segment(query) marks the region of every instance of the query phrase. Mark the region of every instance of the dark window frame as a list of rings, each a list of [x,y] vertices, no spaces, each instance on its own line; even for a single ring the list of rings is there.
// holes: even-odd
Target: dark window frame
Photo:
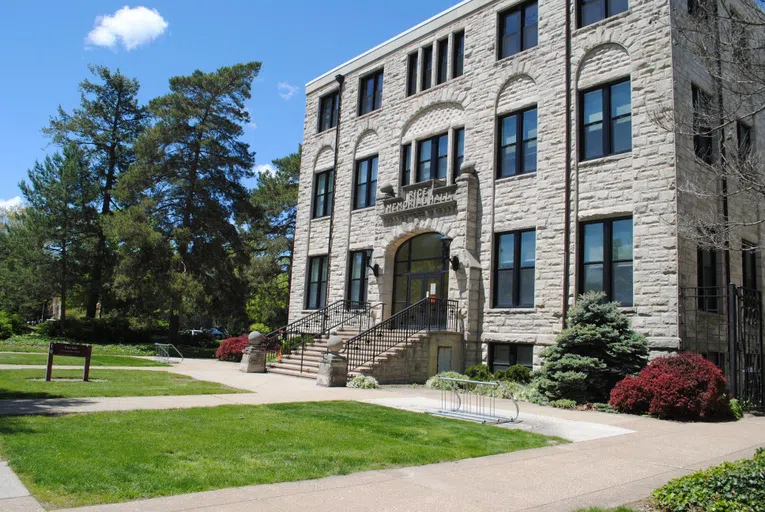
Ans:
[[[334,128],[337,126],[338,120],[340,97],[339,91],[335,90],[320,97],[319,104],[318,133],[320,133]],[[331,101],[330,112],[328,123],[325,126],[325,103],[327,100]]]
[[[495,350],[497,346],[508,347],[513,347],[515,350],[515,364],[511,366],[509,359],[507,365],[499,363],[502,366],[510,367],[515,365],[524,366],[528,368],[533,368],[533,344],[523,343],[495,343],[489,343],[489,357],[488,366],[492,372],[496,372],[495,364],[497,364]],[[522,364],[518,362],[518,351],[519,347],[531,347],[532,357],[530,364]]]
[[[436,85],[440,85],[447,82],[449,78],[448,72],[449,60],[449,37],[437,41],[436,46]]]
[[[419,65],[419,55],[417,51],[408,55],[407,66],[407,97],[415,95],[418,91]]]
[[[497,120],[496,135],[497,156],[496,159],[496,179],[508,178],[514,176],[536,174],[538,170],[538,151],[537,154],[537,161],[534,171],[524,172],[525,160],[524,144],[531,141],[538,141],[538,136],[539,132],[538,125],[538,111],[537,104],[523,109],[498,116]],[[515,173],[503,176],[503,149],[512,145],[516,146]],[[512,116],[516,116],[516,143],[502,146],[503,136],[504,120]],[[523,138],[524,128],[524,115],[532,111],[536,111],[537,119],[537,137],[526,139]]]
[[[346,291],[346,301],[359,303],[351,306],[358,306],[367,302],[368,292],[368,281],[369,283],[368,271],[373,251],[371,248],[349,252],[348,277]],[[353,278],[353,273],[355,258],[357,254],[362,254],[362,266],[359,279]],[[360,290],[360,296],[358,301],[353,301],[352,296],[352,288],[355,281],[360,281],[359,292]]]
[[[634,307],[634,216],[620,216],[579,222],[578,230],[579,240],[577,271],[577,289],[579,294],[585,293],[585,266],[601,264],[603,268],[602,273],[603,291],[606,295],[608,301],[614,301],[613,276],[613,267],[615,263],[632,263],[632,295],[630,303],[620,303],[622,307]],[[632,220],[633,232],[632,258],[614,260],[613,255],[613,222]],[[584,233],[586,225],[603,224],[603,259],[599,262],[585,263],[585,240]]]
[[[512,7],[498,13],[497,38],[497,60],[501,60],[538,46],[538,33],[539,21],[538,0],[531,0]],[[520,13],[520,23],[518,35],[520,42],[518,51],[511,53],[505,54],[504,49],[504,42],[507,18],[516,13]],[[526,12],[532,6],[536,6],[537,10],[537,19],[536,23],[527,27],[526,23],[527,19]],[[536,33],[536,44],[529,46],[526,45],[526,29],[533,26]]]
[[[376,206],[377,174],[376,172],[373,178],[373,161],[376,161],[379,166],[379,159],[378,155],[372,155],[356,161],[354,173],[353,204],[353,210],[357,210]],[[366,190],[362,198],[359,193],[360,179],[360,175],[363,163],[366,163]]]
[[[702,249],[700,246],[697,250],[697,286],[698,310],[713,313],[722,313],[723,309],[721,301],[723,291],[720,279],[722,277],[718,271],[720,263],[717,259],[720,255],[718,250]],[[704,265],[704,254],[708,254],[711,261],[711,273],[706,265]]]
[[[531,304],[521,304],[521,271],[524,269],[534,268],[534,279],[532,279],[532,297],[535,298],[536,288],[536,260],[537,256],[536,245],[536,229],[525,229],[520,230],[496,233],[494,237],[494,247],[492,275],[492,307],[498,309],[533,309],[535,306],[533,299]],[[503,236],[511,236],[514,238],[513,255],[513,267],[510,269],[499,269],[499,250]],[[534,255],[534,267],[524,266],[521,258],[522,250],[522,236],[527,233],[534,233],[535,250]],[[498,285],[501,273],[512,273],[512,296],[510,304],[500,304],[498,296]]]
[[[454,149],[452,153],[452,182],[455,182],[457,177],[461,176],[461,166],[464,161],[465,127],[461,127],[453,130],[453,137]],[[460,133],[462,138],[462,143],[460,148]]]
[[[699,86],[695,84],[691,84],[692,90],[693,130],[693,143],[694,155],[700,160],[708,164],[714,163],[714,136],[710,127],[705,124],[702,118],[701,108],[705,106],[701,103],[706,101],[706,108],[709,109],[712,105],[712,96]],[[706,116],[710,115],[707,109]]]
[[[465,40],[465,30],[462,30],[455,33],[453,37],[452,50],[452,79],[457,78],[464,75]]]
[[[423,48],[421,72],[421,84],[420,91],[425,91],[431,89],[433,86],[433,76],[434,54],[434,50],[433,45],[429,45]]]
[[[632,93],[631,77],[624,77],[581,90],[578,95],[578,104],[579,118],[578,125],[579,161],[590,161],[614,155],[631,153],[633,149],[633,141],[634,127],[632,123],[633,112],[632,107],[633,102]],[[613,87],[628,83],[630,87],[630,113],[612,117],[611,91]],[[587,127],[601,123],[603,153],[598,156],[586,157],[585,133]],[[630,117],[630,144],[629,149],[614,151],[613,125],[615,121]],[[601,90],[601,106],[602,118],[600,122],[586,123],[585,116],[585,95]]]
[[[743,161],[747,160],[752,155],[753,141],[753,129],[751,125],[741,120],[736,121],[737,142],[739,159]]]
[[[402,145],[401,152],[401,167],[400,171],[401,181],[401,185],[409,185],[410,183],[413,164],[413,143]]]
[[[314,174],[312,217],[314,219],[322,218],[331,215],[334,201],[334,169],[331,169]],[[323,190],[319,190],[320,176],[327,176],[324,182],[325,186]],[[324,202],[320,203],[318,200],[320,196],[324,198]],[[323,207],[320,210],[320,205]]]
[[[582,16],[582,6],[589,1],[587,0],[577,0],[577,27],[580,28],[594,24],[627,11],[630,9],[630,5],[629,0],[627,1],[627,5],[625,9],[620,11],[611,12],[611,7],[613,0],[588,0],[594,4],[595,2],[599,3],[603,17],[583,25]]]
[[[415,179],[414,183],[418,183],[431,180],[439,179],[448,180],[448,172],[449,150],[448,133],[443,133],[417,141],[417,158],[415,164]],[[424,143],[428,142],[429,140],[431,144],[431,152],[429,160],[422,160],[422,156],[421,149]],[[437,176],[439,160],[445,157],[447,164],[446,175],[442,177]],[[427,161],[430,161],[430,177],[422,179],[420,165]],[[440,141],[442,137],[446,137],[447,143],[447,154],[441,158],[439,155]]]
[[[758,258],[758,253],[756,249],[757,245],[746,240],[742,240],[742,285],[745,289],[754,290],[760,290],[760,280]]]
[[[369,73],[360,78],[359,96],[358,105],[358,116],[363,116],[381,109],[384,83],[384,69],[379,69]],[[365,92],[369,81],[373,82],[371,106],[367,111],[365,105]]]
[[[318,310],[326,307],[327,297],[327,287],[329,270],[328,267],[328,255],[317,255],[309,257],[308,262],[308,271],[306,276],[307,282],[307,293],[305,299],[305,306],[306,310]],[[319,278],[317,282],[312,280],[314,261],[318,261],[320,266],[319,269]],[[311,292],[314,286],[317,286],[316,302],[311,302]],[[322,285],[324,291],[322,294]]]

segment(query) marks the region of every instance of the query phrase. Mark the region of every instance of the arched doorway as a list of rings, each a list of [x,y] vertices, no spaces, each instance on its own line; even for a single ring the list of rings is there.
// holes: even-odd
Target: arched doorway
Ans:
[[[439,233],[424,233],[413,237],[402,244],[398,249],[395,256],[395,270],[393,292],[393,310],[394,314],[419,301],[428,296],[434,296],[438,298],[448,298],[449,244]]]

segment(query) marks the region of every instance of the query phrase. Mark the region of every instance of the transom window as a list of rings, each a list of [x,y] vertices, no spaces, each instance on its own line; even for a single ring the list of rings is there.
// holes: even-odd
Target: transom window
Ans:
[[[338,121],[339,103],[339,92],[335,91],[322,97],[320,100],[319,126],[318,131],[322,132],[332,128],[336,127]]]
[[[306,309],[320,309],[326,306],[327,277],[328,273],[327,262],[327,255],[309,257],[309,274],[308,293]]]
[[[692,85],[693,128],[694,137],[693,141],[694,147],[694,152],[697,158],[709,164],[713,163],[713,135],[710,126],[710,121],[712,101],[711,96],[696,85]]]
[[[490,346],[489,365],[492,372],[503,371],[514,365],[521,365],[532,369],[533,363],[533,345],[527,344],[503,343],[492,343]]]
[[[605,291],[608,300],[618,302],[623,306],[633,306],[633,222],[632,217],[583,223],[581,225],[579,288],[580,293],[592,291]]]
[[[376,201],[376,194],[378,167],[378,157],[374,156],[356,162],[355,184],[354,205],[354,209],[359,209],[374,206]]]
[[[382,69],[361,79],[359,115],[363,115],[371,112],[380,109],[382,105],[383,83],[384,74]]]
[[[625,12],[628,8],[628,0],[579,0],[578,5],[578,26],[583,27],[620,13]]]
[[[372,254],[371,250],[352,251],[349,256],[349,277],[347,295],[348,300],[356,305],[359,305],[366,302],[367,298],[368,278],[368,268]]]
[[[446,179],[447,175],[448,151],[448,134],[443,134],[418,142],[418,149],[417,182],[425,181],[435,179]]]
[[[500,41],[499,44],[499,58],[501,59],[515,54],[538,45],[538,10],[537,1],[533,2],[529,2],[500,13],[499,32]]]
[[[315,181],[313,203],[314,203],[313,218],[325,217],[331,214],[334,192],[334,170],[328,170],[315,175]]]
[[[632,151],[631,92],[631,81],[627,79],[583,91],[580,96],[581,108],[580,132],[581,136],[581,160],[588,160],[614,154]]]
[[[498,154],[497,177],[502,178],[521,174],[537,172],[537,138],[538,134],[537,117],[537,109],[534,107],[527,110],[513,113],[499,118],[499,147]]]
[[[534,307],[536,234],[534,230],[498,234],[495,239],[495,246],[494,307],[503,308],[529,308]]]
[[[453,50],[452,48],[453,55],[452,62],[452,78],[456,78],[462,76],[464,72],[465,37],[465,32],[462,31],[455,34],[453,40]]]

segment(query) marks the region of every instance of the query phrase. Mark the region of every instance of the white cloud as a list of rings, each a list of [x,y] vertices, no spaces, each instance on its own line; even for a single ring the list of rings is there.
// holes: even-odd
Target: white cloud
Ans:
[[[257,129],[258,125],[253,121],[251,120],[246,126],[251,129]]]
[[[22,205],[22,199],[19,195],[14,197],[7,200],[0,200],[0,210],[11,210],[20,208]]]
[[[290,100],[298,91],[298,87],[290,84],[286,82],[280,82],[278,85],[279,95],[286,101]]]
[[[274,176],[276,169],[270,164],[262,164],[264,165],[259,165],[254,168],[254,172],[257,178],[258,177],[263,174]]]
[[[152,9],[142,6],[132,8],[125,6],[111,15],[98,16],[92,29],[86,38],[87,45],[99,46],[114,49],[121,43],[124,48],[129,51],[155,40],[165,32],[168,26],[167,22],[156,9]]]

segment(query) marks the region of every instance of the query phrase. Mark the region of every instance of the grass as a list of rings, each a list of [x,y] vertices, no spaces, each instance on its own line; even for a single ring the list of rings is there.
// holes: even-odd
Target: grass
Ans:
[[[91,382],[81,382],[82,370],[58,370],[54,367],[53,382],[44,382],[45,370],[8,370],[0,371],[0,399],[27,399],[93,397],[154,396],[236,393],[242,391],[216,383],[196,380],[192,378],[163,371],[95,370],[91,369],[90,376]],[[65,381],[54,381],[61,378],[79,380]]]
[[[151,360],[136,358],[138,357],[97,355],[92,357],[91,362],[91,366],[124,366],[147,367],[167,367],[172,365],[156,362]],[[47,365],[47,354],[11,353],[0,353],[0,364],[23,365]],[[84,358],[75,357],[54,356],[54,368],[61,366],[84,366]]]
[[[112,412],[54,417],[37,416],[0,418],[0,453],[39,501],[51,507],[71,507],[102,503],[110,503],[238,486],[302,480],[369,470],[434,463],[542,447],[566,441],[520,430],[512,430],[448,419],[355,402],[324,402],[257,406],[224,406],[183,410]]]

